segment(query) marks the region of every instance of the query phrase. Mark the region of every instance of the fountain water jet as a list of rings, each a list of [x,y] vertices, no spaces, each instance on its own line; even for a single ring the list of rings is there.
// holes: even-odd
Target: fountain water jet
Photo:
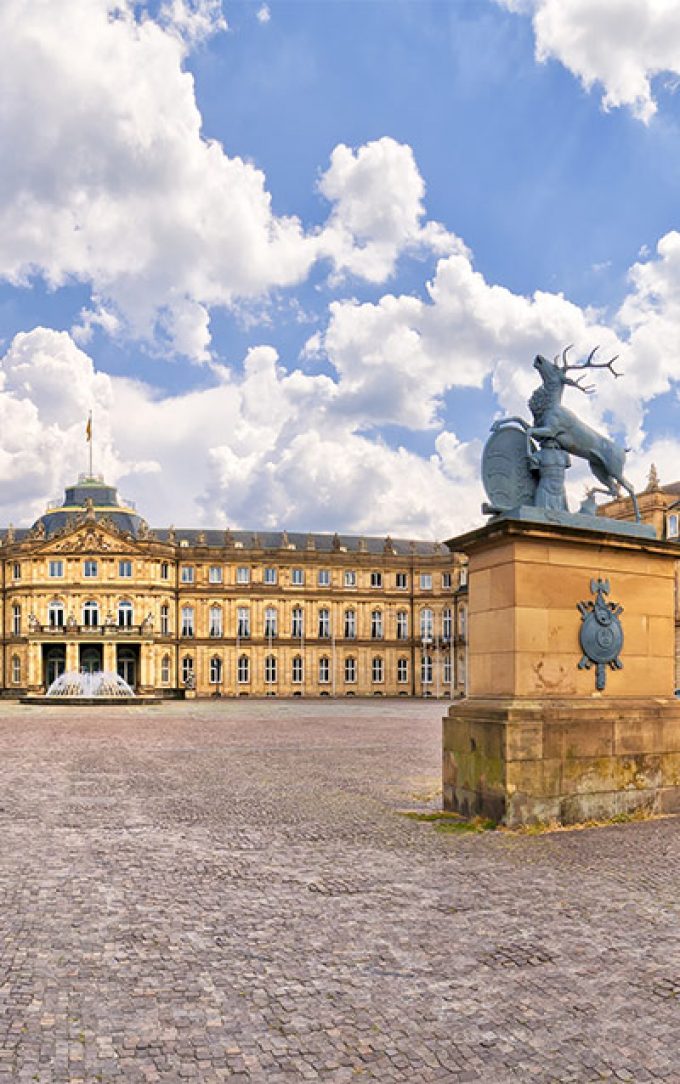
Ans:
[[[103,698],[107,699],[134,698],[135,694],[130,685],[116,673],[108,671],[81,672],[75,671],[69,671],[60,675],[48,688],[46,696],[74,699],[92,699]]]

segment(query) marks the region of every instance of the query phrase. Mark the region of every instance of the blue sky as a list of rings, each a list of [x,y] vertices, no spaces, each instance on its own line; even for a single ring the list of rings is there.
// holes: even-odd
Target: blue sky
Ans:
[[[660,0],[568,0],[229,0],[175,0],[153,5],[64,0],[56,14],[38,0],[9,0],[0,19],[3,159],[13,163],[0,187],[0,310],[4,381],[0,396],[0,496],[3,518],[26,522],[84,466],[83,415],[94,409],[99,468],[136,499],[151,521],[350,530],[442,537],[479,521],[478,460],[490,421],[501,411],[526,411],[534,352],[553,352],[572,340],[582,354],[598,342],[621,355],[625,382],[597,377],[599,395],[570,403],[631,446],[630,472],[641,483],[654,457],[666,482],[677,479],[676,333],[680,331],[680,259],[674,231],[678,228],[680,23]],[[588,475],[576,466],[571,492],[578,498]]]

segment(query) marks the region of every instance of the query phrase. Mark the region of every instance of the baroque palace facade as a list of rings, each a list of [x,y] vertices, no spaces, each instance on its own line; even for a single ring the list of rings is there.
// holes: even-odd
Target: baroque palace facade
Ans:
[[[462,559],[438,543],[330,535],[188,529],[151,529],[130,503],[120,503],[116,489],[99,477],[84,476],[66,490],[64,502],[52,504],[31,528],[2,531],[2,696],[40,695],[63,671],[116,671],[141,695],[256,696],[456,696],[465,693],[466,570]]]

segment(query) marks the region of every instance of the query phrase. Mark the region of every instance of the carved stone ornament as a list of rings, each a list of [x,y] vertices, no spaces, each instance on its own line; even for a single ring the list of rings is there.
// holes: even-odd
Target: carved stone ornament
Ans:
[[[53,547],[55,552],[71,552],[75,553],[90,552],[98,552],[111,550],[114,545],[113,539],[108,538],[102,531],[90,529],[82,532],[77,538],[68,537]]]
[[[609,580],[592,579],[590,588],[596,599],[577,603],[582,619],[579,638],[583,655],[578,665],[578,669],[590,669],[593,664],[596,668],[596,689],[600,691],[606,687],[606,666],[614,670],[624,668],[620,658],[624,637],[619,615],[623,612],[623,606],[606,600],[605,596],[609,594],[610,589]]]
[[[482,480],[490,503],[482,508],[486,514],[498,513],[522,506],[533,505],[537,486],[536,475],[531,471],[525,431],[513,424],[501,424],[490,436],[484,448],[482,460]]]

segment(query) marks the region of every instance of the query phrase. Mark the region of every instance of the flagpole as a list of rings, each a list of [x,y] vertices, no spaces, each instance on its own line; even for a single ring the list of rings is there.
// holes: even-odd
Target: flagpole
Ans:
[[[88,422],[86,432],[87,440],[89,447],[89,478],[92,479],[93,475],[93,452],[92,429],[92,410],[89,411]]]

